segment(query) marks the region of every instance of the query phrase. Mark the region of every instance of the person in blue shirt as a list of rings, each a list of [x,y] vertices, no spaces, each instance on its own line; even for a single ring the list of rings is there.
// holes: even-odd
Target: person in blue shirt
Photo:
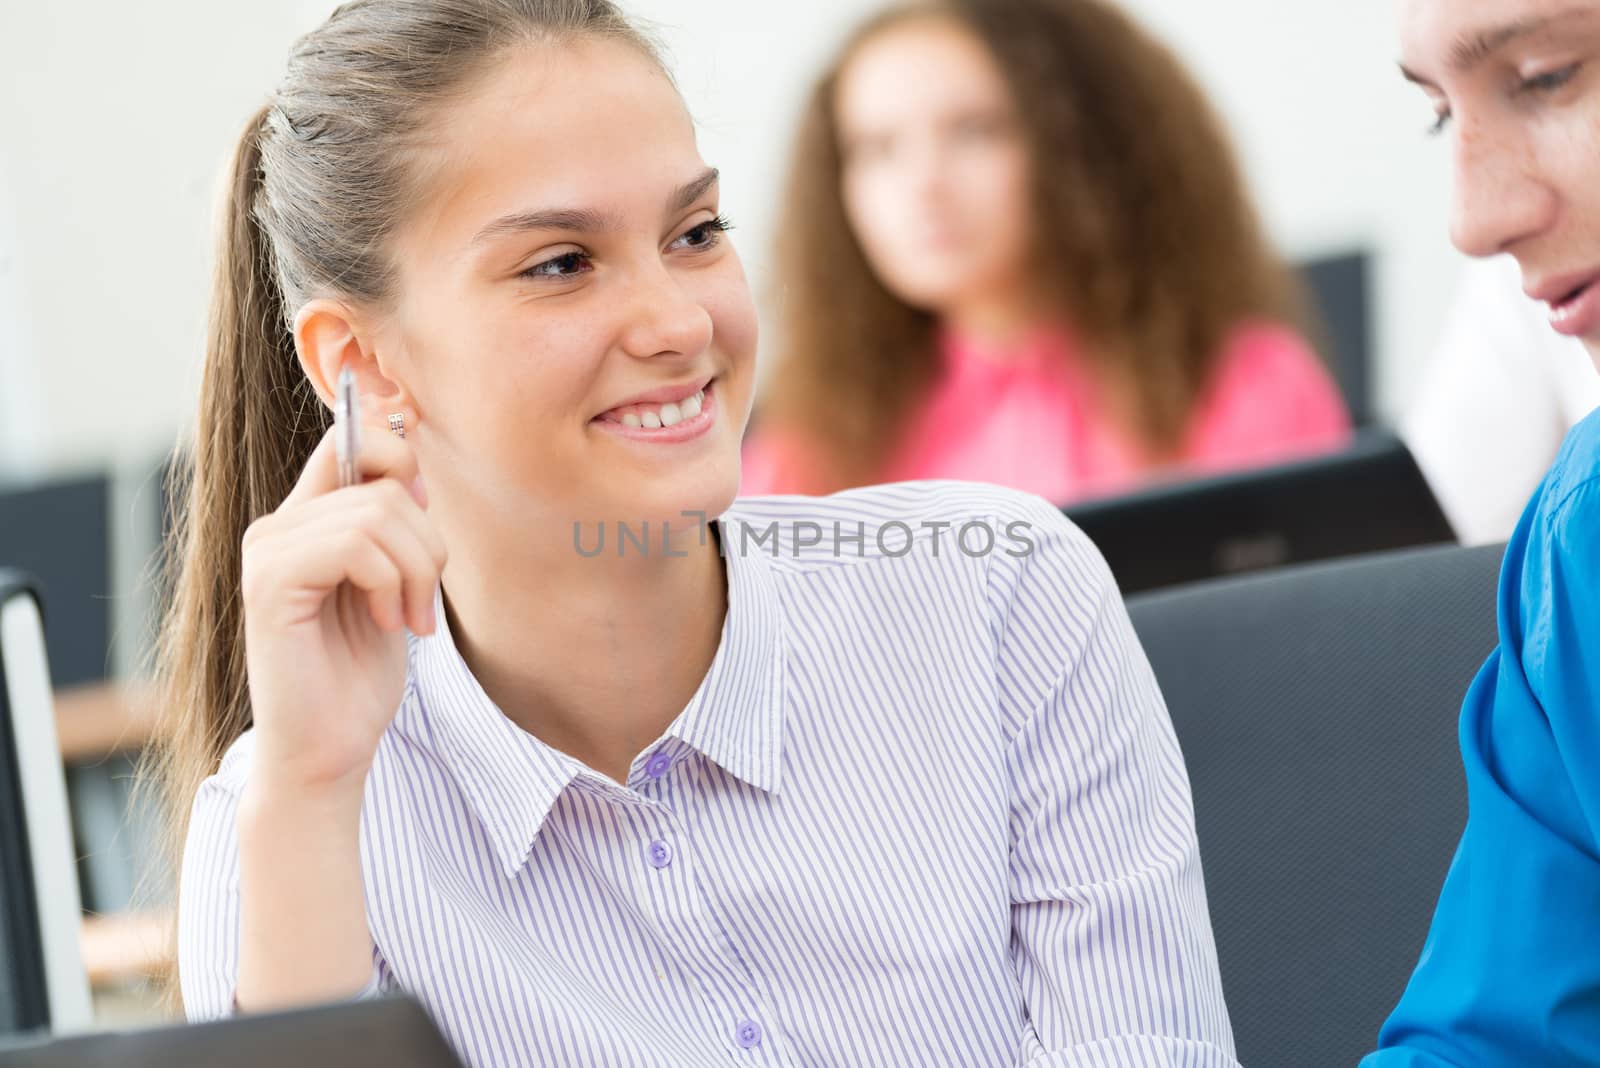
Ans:
[[[1499,588],[1499,645],[1466,695],[1460,727],[1470,814],[1414,975],[1361,1068],[1600,1064],[1600,414],[1577,424],[1520,520],[1508,547]],[[1548,305],[1551,327],[1600,352],[1600,30],[1600,4],[1591,0],[1403,0],[1403,72],[1426,92],[1437,110],[1437,130],[1450,138],[1454,164],[1452,239],[1462,251],[1479,257],[1509,252],[1520,265],[1525,292]]]

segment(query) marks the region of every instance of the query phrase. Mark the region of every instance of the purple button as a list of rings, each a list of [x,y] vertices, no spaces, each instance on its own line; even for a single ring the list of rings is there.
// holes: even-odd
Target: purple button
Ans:
[[[764,1034],[759,1024],[753,1020],[746,1020],[739,1025],[736,1034],[736,1041],[741,1048],[750,1049],[760,1045]]]
[[[650,864],[657,869],[663,869],[670,865],[672,858],[671,848],[665,841],[658,840],[651,842],[647,850],[647,857]]]
[[[645,773],[653,779],[660,779],[671,766],[671,758],[666,752],[658,751],[650,757],[644,766]]]

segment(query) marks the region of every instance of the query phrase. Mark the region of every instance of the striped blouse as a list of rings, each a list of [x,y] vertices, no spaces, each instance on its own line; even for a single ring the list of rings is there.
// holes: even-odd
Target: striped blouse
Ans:
[[[719,648],[695,695],[661,737],[639,754],[620,784],[515,727],[480,689],[445,630],[410,640],[409,686],[368,778],[360,829],[367,916],[376,948],[371,989],[401,987],[423,1002],[468,1066],[558,1065],[699,1068],[710,1065],[1100,1068],[1237,1066],[1209,923],[1186,774],[1168,715],[1107,568],[1089,541],[1043,498],[983,484],[942,481],[868,487],[825,497],[743,497],[715,523],[730,595]],[[246,732],[197,794],[182,873],[179,920],[182,993],[191,1020],[229,1013],[238,958],[238,858],[234,819],[253,744]]]

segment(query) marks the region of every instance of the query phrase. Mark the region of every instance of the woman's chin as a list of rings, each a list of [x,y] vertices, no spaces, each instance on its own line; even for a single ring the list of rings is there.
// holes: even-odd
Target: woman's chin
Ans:
[[[737,493],[739,474],[736,462],[725,470],[719,465],[680,472],[664,478],[655,478],[635,484],[631,489],[618,485],[611,486],[614,514],[636,525],[648,520],[653,530],[664,523],[675,530],[692,529],[721,515],[732,503]]]

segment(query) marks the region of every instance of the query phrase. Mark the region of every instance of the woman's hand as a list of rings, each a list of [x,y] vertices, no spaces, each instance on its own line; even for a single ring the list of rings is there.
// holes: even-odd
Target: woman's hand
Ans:
[[[412,448],[370,418],[364,418],[358,485],[339,488],[333,432],[318,445],[293,490],[277,510],[254,521],[244,536],[242,576],[247,673],[256,740],[251,785],[319,796],[354,795],[357,803],[381,736],[397,711],[408,671],[405,628],[422,635],[434,631],[434,597],[446,559],[446,548],[426,513],[427,501]]]

